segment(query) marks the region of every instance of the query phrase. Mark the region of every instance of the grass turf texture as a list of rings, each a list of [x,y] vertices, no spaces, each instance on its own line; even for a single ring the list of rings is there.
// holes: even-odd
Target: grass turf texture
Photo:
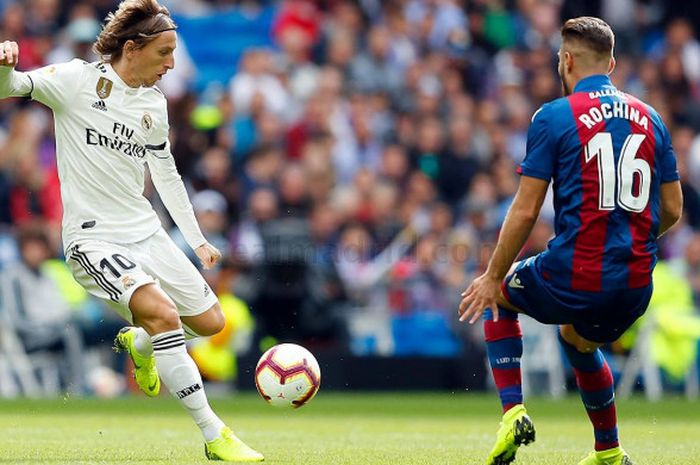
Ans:
[[[500,417],[496,396],[466,393],[394,394],[339,394],[322,392],[310,404],[297,411],[278,410],[267,405],[254,393],[212,400],[212,405],[243,440],[266,455],[266,464],[349,465],[482,464],[492,444]],[[0,401],[0,464],[210,464],[204,457],[199,432],[178,404],[164,396],[156,399],[128,398],[107,401],[94,399],[78,400],[73,399]],[[640,399],[618,402],[623,444],[637,465],[700,464],[700,403],[675,398],[652,404]],[[534,399],[528,402],[529,411],[537,427],[537,443],[520,450],[516,464],[543,465],[575,464],[593,448],[592,431],[578,398],[571,397],[560,401]]]

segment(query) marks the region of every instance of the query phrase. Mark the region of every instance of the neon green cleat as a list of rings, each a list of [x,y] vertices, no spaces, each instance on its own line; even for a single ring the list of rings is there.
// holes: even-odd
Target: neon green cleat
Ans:
[[[235,435],[228,426],[221,429],[221,434],[217,439],[205,443],[205,455],[210,460],[216,460],[238,462],[259,462],[264,460],[264,456],[248,446],[238,438]]]
[[[593,451],[584,459],[577,465],[633,465],[633,463],[625,451],[619,447],[614,448],[601,451]]]
[[[158,395],[160,390],[160,381],[155,363],[155,359],[154,355],[147,357],[140,355],[136,350],[134,344],[135,334],[134,327],[127,326],[121,329],[117,335],[114,342],[114,349],[118,352],[124,351],[128,353],[134,364],[134,377],[140,389],[147,395],[153,397]]]
[[[497,440],[487,460],[486,465],[506,465],[512,463],[515,459],[516,452],[521,445],[527,445],[535,441],[535,428],[523,405],[520,404],[513,407],[505,413],[499,429],[497,433]]]

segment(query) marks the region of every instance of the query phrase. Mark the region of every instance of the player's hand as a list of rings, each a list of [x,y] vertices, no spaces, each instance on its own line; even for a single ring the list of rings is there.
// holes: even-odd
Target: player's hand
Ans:
[[[0,44],[0,65],[5,66],[9,66],[14,67],[18,64],[19,52],[18,44],[14,41],[5,41]]]
[[[221,252],[215,247],[207,242],[195,249],[195,253],[200,260],[202,267],[207,270],[213,268],[218,262],[222,256]]]
[[[474,280],[471,284],[462,294],[462,299],[459,306],[459,320],[463,322],[469,320],[470,325],[476,322],[487,308],[491,309],[493,313],[493,320],[498,322],[498,313],[497,300],[500,295],[501,281],[484,274]]]

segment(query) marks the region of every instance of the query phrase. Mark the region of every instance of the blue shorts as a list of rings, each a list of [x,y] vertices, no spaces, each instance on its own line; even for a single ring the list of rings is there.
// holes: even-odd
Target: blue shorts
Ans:
[[[542,323],[549,324],[572,324],[579,335],[592,342],[607,343],[615,341],[645,312],[652,294],[653,287],[651,284],[643,288],[614,290],[597,292],[581,291],[574,291],[557,287],[543,278],[538,266],[539,255],[521,262],[512,273],[505,277],[502,287],[505,298],[524,313]]]

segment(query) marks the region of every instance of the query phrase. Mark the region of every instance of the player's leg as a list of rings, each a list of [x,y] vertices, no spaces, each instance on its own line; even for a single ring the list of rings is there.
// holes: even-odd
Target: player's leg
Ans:
[[[175,303],[155,283],[138,288],[133,294],[129,303],[129,307],[133,315],[134,323],[143,328],[150,335],[156,365],[163,381],[173,395],[180,400],[200,428],[207,439],[214,439],[224,425],[213,412],[209,406],[203,391],[202,381],[196,366],[186,351],[184,335]]]
[[[215,453],[208,453],[208,458],[241,461],[262,461],[263,456],[250,448],[235,437],[210,407],[205,393],[203,383],[198,368],[186,350],[184,333],[180,321],[180,317],[176,305],[158,286],[152,284],[141,287],[133,293],[129,305],[135,322],[150,334],[156,365],[163,381],[172,395],[180,401],[200,429],[207,443],[208,451],[214,447]]]
[[[515,406],[523,403],[520,363],[523,348],[522,339],[522,333],[518,318],[519,310],[509,302],[502,291],[497,303],[499,316],[498,321],[494,321],[493,311],[487,308],[483,315],[483,325],[487,354],[493,377],[501,402],[504,414]],[[521,262],[516,262],[510,269],[508,276],[519,266]]]
[[[225,318],[219,302],[218,301],[202,313],[197,315],[187,316],[181,316],[181,320],[184,326],[186,337],[211,336],[220,332],[225,327]]]
[[[140,287],[154,282],[153,278],[144,271],[129,249],[123,246],[99,241],[84,241],[73,246],[67,251],[66,259],[74,277],[89,293],[109,303],[114,310],[128,322],[133,323],[133,318],[127,304],[133,292]],[[142,328],[135,326],[127,326],[121,330],[115,339],[115,349],[127,351],[134,363],[134,373],[136,381],[142,391],[151,397],[157,395],[160,388],[160,382],[155,365],[150,335]]]
[[[499,303],[499,320],[494,322],[492,309],[487,309],[483,315],[484,334],[488,358],[495,384],[498,391],[504,414],[514,407],[523,403],[521,368],[521,359],[523,350],[522,333],[517,312],[507,309],[506,305]]]
[[[162,230],[149,240],[147,248],[149,254],[143,266],[159,280],[162,294],[168,297],[171,310],[177,320],[177,329],[152,337],[159,372],[168,389],[184,404],[202,430],[205,440],[205,452],[208,459],[250,462],[263,460],[263,455],[250,448],[234,435],[214,413],[209,406],[205,394],[200,373],[195,363],[186,351],[184,342],[185,334],[183,327],[186,323],[188,336],[199,335],[204,336],[218,333],[224,326],[224,316],[217,298],[200,273]],[[177,349],[172,347],[174,339],[182,342]]]
[[[602,353],[599,348],[602,344],[588,340],[578,334],[573,325],[561,325],[559,338],[560,342],[569,361],[573,368],[581,397],[594,430],[595,442],[595,450],[578,465],[628,465],[632,463],[619,445],[616,411],[614,399],[614,383],[612,373]]]
[[[261,461],[262,456],[240,442],[211,410],[206,399],[197,367],[187,353],[178,312],[173,300],[155,284],[153,277],[143,269],[142,263],[148,261],[148,257],[142,254],[147,245],[133,245],[128,247],[97,241],[85,241],[67,250],[67,262],[76,280],[92,295],[110,302],[112,306],[122,317],[139,326],[130,326],[121,331],[115,342],[122,348],[128,351],[136,367],[135,374],[140,387],[149,395],[157,394],[160,384],[158,370],[169,389],[183,404],[203,431],[205,437],[226,451],[223,458],[240,461]],[[198,292],[204,292],[209,290],[201,286]]]
[[[518,318],[519,309],[509,302],[502,292],[497,302],[499,309],[499,320],[494,322],[492,310],[488,309],[483,313],[485,339],[488,358],[496,387],[498,391],[504,413],[495,444],[487,460],[487,465],[498,465],[512,463],[519,446],[528,444],[535,440],[535,430],[523,404],[521,369],[520,365],[523,350],[522,333]],[[512,278],[512,273],[520,266],[519,262],[513,265],[505,282]]]

